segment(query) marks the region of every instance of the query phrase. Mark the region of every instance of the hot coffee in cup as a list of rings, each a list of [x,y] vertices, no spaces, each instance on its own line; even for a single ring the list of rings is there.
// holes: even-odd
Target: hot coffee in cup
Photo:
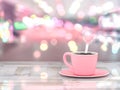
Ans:
[[[84,55],[93,55],[93,53],[89,52],[88,53],[82,52],[77,52],[73,54]]]
[[[81,52],[65,52],[63,56],[63,60],[65,64],[74,74],[79,75],[93,75],[95,73],[98,56],[98,53],[96,52],[89,52],[85,53],[84,51],[79,51]],[[67,56],[70,56],[70,63],[67,59]]]

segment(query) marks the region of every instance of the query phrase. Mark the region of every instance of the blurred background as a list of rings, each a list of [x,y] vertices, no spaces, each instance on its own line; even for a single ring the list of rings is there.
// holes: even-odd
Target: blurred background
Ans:
[[[62,61],[62,57],[64,52],[69,51],[84,51],[85,49],[86,44],[90,44],[88,50],[91,51],[95,51],[99,53],[99,61],[119,61],[120,55],[120,34],[119,36],[120,30],[120,1],[118,0],[0,0],[0,61]]]

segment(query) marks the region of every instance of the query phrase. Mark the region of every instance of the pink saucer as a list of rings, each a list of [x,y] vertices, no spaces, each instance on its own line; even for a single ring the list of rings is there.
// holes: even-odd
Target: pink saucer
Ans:
[[[99,77],[106,76],[110,73],[106,70],[100,69],[96,69],[95,74],[88,76],[84,76],[76,75],[68,69],[62,69],[59,73],[60,75],[72,77],[87,77],[85,78],[90,77]]]

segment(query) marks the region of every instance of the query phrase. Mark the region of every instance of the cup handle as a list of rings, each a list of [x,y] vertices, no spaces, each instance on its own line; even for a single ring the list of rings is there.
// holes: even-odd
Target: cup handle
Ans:
[[[67,61],[66,56],[70,56],[71,58],[71,53],[69,52],[65,52],[63,56],[63,60],[65,64],[69,69],[73,71],[73,66]]]

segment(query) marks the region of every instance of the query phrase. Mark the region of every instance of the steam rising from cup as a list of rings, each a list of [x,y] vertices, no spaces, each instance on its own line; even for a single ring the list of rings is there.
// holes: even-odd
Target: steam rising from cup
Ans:
[[[86,45],[85,46],[85,53],[87,53],[89,48],[89,45],[93,40],[95,36],[94,31],[92,30],[93,29],[85,26],[83,29],[82,33],[83,41],[84,41]]]

